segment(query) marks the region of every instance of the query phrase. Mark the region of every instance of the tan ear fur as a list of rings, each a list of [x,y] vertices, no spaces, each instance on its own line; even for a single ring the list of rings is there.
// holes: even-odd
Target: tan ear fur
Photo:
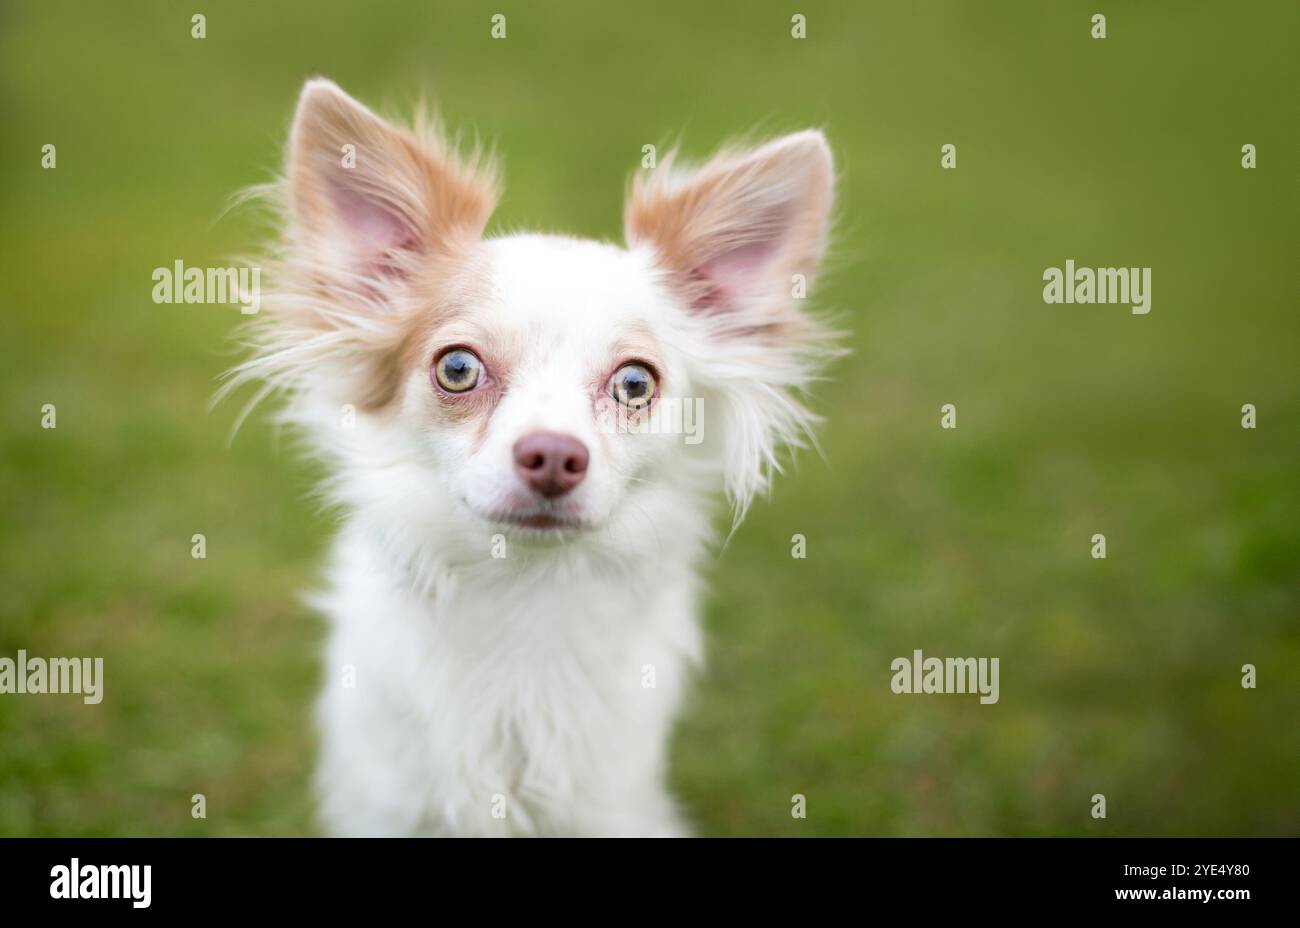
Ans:
[[[670,160],[636,180],[625,210],[625,234],[630,245],[650,244],[692,307],[709,313],[744,312],[747,303],[764,302],[764,294],[789,294],[791,275],[801,273],[810,284],[824,251],[832,202],[834,171],[829,147],[821,132],[806,131],[780,138],[750,151],[724,151],[693,172],[676,171]]]
[[[497,185],[492,166],[458,160],[431,124],[417,125],[415,132],[401,129],[380,118],[328,80],[314,79],[306,83],[299,101],[289,144],[288,175],[292,219],[303,244],[353,250],[365,262],[389,251],[409,250],[421,255],[451,250],[461,241],[477,239],[496,205]],[[355,166],[344,167],[345,146],[353,146]]]

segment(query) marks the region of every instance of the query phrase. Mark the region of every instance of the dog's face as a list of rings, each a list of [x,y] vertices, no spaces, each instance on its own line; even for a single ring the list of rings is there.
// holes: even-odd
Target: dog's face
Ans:
[[[681,436],[659,428],[667,404],[692,393],[687,364],[664,322],[675,308],[645,256],[594,243],[548,236],[516,236],[476,244],[457,288],[462,300],[423,331],[404,378],[400,416],[406,429],[422,436],[432,466],[448,489],[478,519],[540,532],[601,526],[637,482],[667,476],[685,446]]]
[[[300,101],[289,152],[289,219],[281,296],[271,306],[262,365],[323,405],[354,408],[367,426],[358,440],[380,445],[353,454],[354,466],[379,468],[393,462],[484,527],[550,540],[604,526],[652,487],[673,487],[696,469],[715,465],[742,506],[763,483],[779,442],[795,442],[808,417],[791,392],[804,386],[825,346],[820,328],[799,306],[823,250],[833,182],[829,151],[820,133],[802,132],[749,151],[726,152],[693,173],[676,172],[669,162],[650,170],[634,184],[624,216],[628,247],[543,235],[481,236],[497,199],[492,169],[458,158],[429,130],[406,132],[383,121],[327,81],[312,81]]]

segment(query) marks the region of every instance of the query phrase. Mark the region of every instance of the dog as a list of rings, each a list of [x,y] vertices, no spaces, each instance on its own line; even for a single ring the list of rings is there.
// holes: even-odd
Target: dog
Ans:
[[[836,172],[826,138],[811,130],[725,151],[690,169],[670,153],[635,179],[626,197],[624,246],[548,234],[483,235],[499,194],[494,159],[478,150],[465,154],[427,117],[407,127],[380,117],[326,79],[312,79],[302,89],[277,196],[284,232],[264,262],[273,281],[251,333],[252,356],[230,372],[227,390],[252,381],[284,396],[284,414],[327,464],[324,493],[342,514],[322,590],[311,598],[330,628],[317,716],[322,740],[316,782],[323,828],[343,836],[682,836],[690,829],[665,785],[667,740],[702,652],[700,571],[713,549],[721,500],[731,503],[733,527],[779,469],[786,449],[808,445],[814,420],[805,393],[837,350],[835,334],[803,299],[826,249]]]

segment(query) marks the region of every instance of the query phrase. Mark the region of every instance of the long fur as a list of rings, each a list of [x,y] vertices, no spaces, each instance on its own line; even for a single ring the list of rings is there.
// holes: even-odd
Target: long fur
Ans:
[[[328,82],[311,81],[298,105],[284,179],[266,192],[284,231],[263,264],[273,288],[263,296],[264,315],[244,335],[250,357],[227,374],[221,396],[252,382],[283,396],[283,417],[307,436],[330,470],[325,492],[345,515],[321,589],[312,600],[332,624],[319,717],[323,737],[318,786],[326,830],[341,834],[684,834],[688,830],[663,785],[667,737],[703,648],[698,623],[699,572],[712,540],[712,499],[724,492],[733,505],[733,527],[780,467],[782,449],[810,442],[815,419],[801,396],[836,351],[833,333],[790,293],[795,273],[810,282],[824,251],[833,184],[829,151],[820,133],[799,133],[757,148],[728,150],[694,170],[671,159],[633,185],[625,214],[628,248],[552,236],[481,237],[500,185],[489,158],[459,156],[431,121],[407,131],[385,122]],[[609,402],[602,379],[632,344],[675,396],[701,400],[706,414],[704,441],[600,431],[592,409]],[[591,468],[578,488],[557,502],[532,499],[514,472],[510,449],[519,437],[539,428],[576,437],[591,451]],[[469,397],[442,396],[429,380],[429,362],[449,345],[468,341],[484,355],[485,384]],[[576,527],[523,529],[497,514],[536,509],[576,519]],[[355,145],[356,169],[338,167],[338,151]],[[662,398],[642,414],[649,426],[659,421]]]

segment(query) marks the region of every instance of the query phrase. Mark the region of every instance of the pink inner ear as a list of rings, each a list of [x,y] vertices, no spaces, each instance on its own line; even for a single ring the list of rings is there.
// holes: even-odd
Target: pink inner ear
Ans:
[[[736,309],[746,289],[762,276],[777,250],[777,242],[772,240],[751,243],[731,250],[706,261],[691,274],[694,279],[704,284],[704,293],[694,301],[697,308],[727,311]]]
[[[412,247],[416,235],[401,218],[384,206],[351,189],[337,188],[332,193],[337,222],[347,239],[349,249],[356,257],[358,268],[365,273],[384,275],[394,274],[398,271],[390,256],[395,252]]]

